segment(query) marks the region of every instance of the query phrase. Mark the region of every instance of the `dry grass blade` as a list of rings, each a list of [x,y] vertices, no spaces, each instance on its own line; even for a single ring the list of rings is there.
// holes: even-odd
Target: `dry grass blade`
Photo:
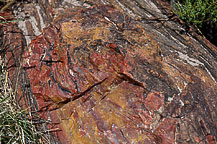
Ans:
[[[1,9],[0,11],[2,12],[9,8],[10,7],[12,7],[10,6],[14,4],[16,0],[2,0],[0,1],[6,3]]]
[[[38,131],[36,127],[28,115],[25,110],[20,109],[16,104],[16,103],[13,92],[10,86],[10,81],[8,77],[8,72],[3,68],[3,64],[0,56],[0,143],[19,143],[23,144],[32,143],[37,143],[39,144],[44,142],[42,141],[48,141],[46,140],[41,141],[43,140],[42,132]]]

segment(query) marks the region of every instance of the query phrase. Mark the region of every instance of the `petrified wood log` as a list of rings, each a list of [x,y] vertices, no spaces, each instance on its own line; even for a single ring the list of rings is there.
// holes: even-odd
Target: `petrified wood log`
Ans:
[[[41,117],[50,121],[48,128],[53,129],[59,128],[54,133],[57,143],[147,143],[160,143],[164,144],[181,143],[215,143],[217,136],[217,113],[216,108],[217,74],[216,47],[200,36],[192,32],[186,32],[176,18],[172,17],[167,3],[159,0],[154,1],[136,0],[90,0],[82,1],[42,0],[37,3],[25,4],[22,12],[15,13],[18,18],[25,13],[30,17],[24,21],[20,21],[17,26],[13,25],[2,27],[2,31],[5,35],[1,41],[3,45],[2,51],[6,55],[5,60],[16,92],[19,105],[26,107],[31,106],[31,110],[37,112]]]

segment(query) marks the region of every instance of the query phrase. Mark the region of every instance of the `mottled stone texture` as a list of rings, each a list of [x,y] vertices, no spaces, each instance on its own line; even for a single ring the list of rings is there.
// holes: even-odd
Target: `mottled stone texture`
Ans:
[[[121,143],[169,144],[178,143],[204,143],[215,144],[217,136],[217,119],[216,102],[217,88],[216,81],[217,77],[216,72],[217,63],[216,58],[216,48],[194,33],[184,33],[179,23],[170,20],[164,13],[169,14],[167,9],[163,8],[167,3],[158,0],[154,2],[138,0],[132,1],[125,0],[121,1],[116,0],[80,1],[58,1],[59,7],[64,7],[69,4],[70,9],[57,8],[57,0],[42,1],[38,4],[43,10],[38,13],[38,25],[42,24],[43,15],[49,15],[48,26],[43,29],[42,33],[33,39],[25,35],[21,35],[17,39],[24,43],[24,39],[32,41],[27,48],[23,43],[22,50],[13,56],[9,55],[10,51],[5,51],[7,60],[11,57],[19,58],[18,68],[14,68],[11,72],[16,72],[19,83],[15,83],[19,104],[24,106],[34,105],[31,111],[37,111],[41,118],[51,121],[47,128],[58,130],[53,132],[57,143],[82,143],[112,143],[116,144]],[[24,21],[18,25],[21,30],[26,29],[25,33],[36,32],[28,24],[33,25],[33,21]],[[49,3],[50,12],[42,6]],[[4,43],[10,42],[6,38],[2,38]],[[11,52],[15,52],[14,48],[10,47]]]

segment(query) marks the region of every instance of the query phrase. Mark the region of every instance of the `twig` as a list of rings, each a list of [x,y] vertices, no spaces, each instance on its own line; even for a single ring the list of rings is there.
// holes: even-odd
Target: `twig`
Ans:
[[[13,0],[9,1],[2,9],[1,7],[1,12],[2,12],[9,8],[15,1],[16,0]]]

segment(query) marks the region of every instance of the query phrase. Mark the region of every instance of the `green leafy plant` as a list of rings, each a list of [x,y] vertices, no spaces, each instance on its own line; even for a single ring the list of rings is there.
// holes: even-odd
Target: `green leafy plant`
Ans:
[[[180,18],[189,24],[194,24],[198,26],[198,27],[202,27],[204,23],[209,22],[217,23],[217,1],[215,0],[185,0],[187,1],[176,2],[175,6],[174,11]]]
[[[199,29],[206,38],[215,45],[217,46],[217,40],[216,42],[217,32],[217,1],[215,0],[172,0],[171,2],[173,9],[174,13],[181,19],[187,23],[189,25],[193,25],[199,28]]]

